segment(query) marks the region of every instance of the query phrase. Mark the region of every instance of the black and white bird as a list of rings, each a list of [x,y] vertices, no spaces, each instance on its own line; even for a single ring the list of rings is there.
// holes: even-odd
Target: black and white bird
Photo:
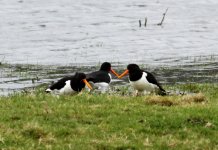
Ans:
[[[86,79],[86,75],[83,73],[75,73],[75,75],[71,76],[67,76],[59,80],[48,88],[48,89],[44,90],[48,93],[53,92],[59,94],[73,94],[81,91],[85,86],[85,84],[88,88],[92,89],[91,85],[90,85]]]
[[[101,66],[99,71],[97,71],[87,74],[86,77],[87,81],[91,83],[92,86],[93,84],[93,88],[96,89],[101,92],[105,92],[109,89],[109,85],[112,79],[110,72],[114,74],[114,75],[118,77],[119,75],[111,68],[111,64],[108,62],[104,62]]]
[[[149,72],[141,70],[138,65],[134,64],[130,64],[126,67],[128,68],[117,78],[121,78],[126,75],[129,74],[129,81],[132,87],[139,92],[148,93],[157,93],[161,95],[166,95],[166,91],[163,89],[154,76]]]

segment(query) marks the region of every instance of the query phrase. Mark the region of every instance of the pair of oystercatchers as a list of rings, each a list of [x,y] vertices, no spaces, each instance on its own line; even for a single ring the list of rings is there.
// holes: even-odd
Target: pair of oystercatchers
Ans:
[[[129,74],[129,81],[133,88],[139,92],[144,92],[153,93],[153,92],[157,93],[161,95],[166,95],[166,91],[163,89],[154,76],[149,72],[141,70],[138,65],[134,64],[129,64],[126,69],[120,76],[111,68],[111,64],[107,62],[104,62],[101,66],[99,71],[96,71],[85,75],[84,73],[77,73],[73,76],[68,77],[64,77],[54,84],[47,89],[46,92],[50,92],[56,90],[58,90],[61,94],[66,93],[73,93],[80,92],[85,86],[85,84],[88,88],[92,89],[92,87],[101,91],[104,92],[109,88],[109,85],[112,79],[110,73],[111,72],[112,73],[119,78],[121,78],[126,75]],[[92,86],[89,84],[90,82]]]
[[[91,90],[94,88],[104,92],[109,88],[109,85],[112,79],[110,73],[110,72],[114,74],[114,75],[118,77],[119,76],[112,68],[110,63],[106,62],[104,62],[101,66],[99,71],[97,71],[87,74],[81,73],[77,73],[73,76],[64,77],[52,85],[47,89],[46,88],[46,92],[50,93],[51,92],[56,91],[61,94],[65,94],[74,93],[80,92],[85,86],[85,85]],[[90,84],[91,82],[92,86]]]

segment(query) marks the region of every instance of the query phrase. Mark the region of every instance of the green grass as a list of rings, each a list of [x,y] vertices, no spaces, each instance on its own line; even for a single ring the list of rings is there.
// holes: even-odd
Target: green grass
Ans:
[[[74,96],[67,95],[58,97],[43,93],[43,89],[39,89],[33,92],[20,94],[15,94],[8,97],[0,97],[0,149],[12,149],[16,150],[21,149],[54,149],[76,149],[80,150],[85,149],[89,150],[96,149],[102,149],[106,150],[115,149],[119,150],[134,149],[158,149],[162,150],[167,149],[218,149],[218,86],[217,84],[186,84],[184,85],[164,87],[170,90],[178,89],[188,92],[197,92],[198,94],[180,96],[176,95],[163,97],[151,95],[147,96],[121,96],[118,94],[89,94],[84,92]]]

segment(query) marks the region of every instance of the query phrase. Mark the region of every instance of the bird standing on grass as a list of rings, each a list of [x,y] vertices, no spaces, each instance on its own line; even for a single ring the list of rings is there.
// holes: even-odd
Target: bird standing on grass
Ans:
[[[156,93],[162,95],[166,95],[166,92],[157,81],[155,77],[149,72],[141,70],[138,65],[134,64],[130,64],[126,67],[128,68],[117,78],[121,78],[126,75],[129,74],[129,80],[131,85],[137,92],[150,93]]]
[[[93,87],[101,92],[105,92],[109,89],[109,85],[112,79],[110,72],[114,74],[114,75],[118,77],[119,75],[111,68],[111,64],[108,62],[104,62],[101,66],[99,71],[97,71],[90,73],[86,75],[87,77],[87,81],[89,81],[93,86]]]
[[[52,85],[47,89],[46,90],[47,93],[54,92],[58,91],[56,92],[59,94],[73,94],[81,91],[85,86],[85,84],[88,88],[92,89],[91,85],[90,85],[86,79],[86,75],[83,73],[77,73],[73,76],[68,76],[63,78],[59,80],[55,83]]]

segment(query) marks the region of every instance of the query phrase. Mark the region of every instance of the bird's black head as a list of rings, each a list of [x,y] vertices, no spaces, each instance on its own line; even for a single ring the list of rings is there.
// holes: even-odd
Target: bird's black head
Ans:
[[[105,71],[109,71],[107,72],[111,71],[111,64],[108,62],[104,62],[101,66],[100,70]]]
[[[141,78],[143,73],[141,69],[140,69],[138,65],[134,64],[129,64],[127,67],[127,69],[129,73],[129,77],[130,81],[136,81]]]
[[[78,71],[75,75],[75,80],[73,81],[71,81],[72,86],[71,84],[71,86],[77,91],[81,91],[81,89],[85,87],[85,84],[88,88],[92,89],[91,85],[90,85],[86,79],[86,75],[83,73],[78,73]]]
[[[138,65],[136,64],[129,64],[127,67],[127,68],[129,71],[129,73],[132,73],[137,71],[141,71]]]
[[[76,72],[75,76],[78,81],[80,81],[86,78],[86,75],[84,73],[80,73]]]

